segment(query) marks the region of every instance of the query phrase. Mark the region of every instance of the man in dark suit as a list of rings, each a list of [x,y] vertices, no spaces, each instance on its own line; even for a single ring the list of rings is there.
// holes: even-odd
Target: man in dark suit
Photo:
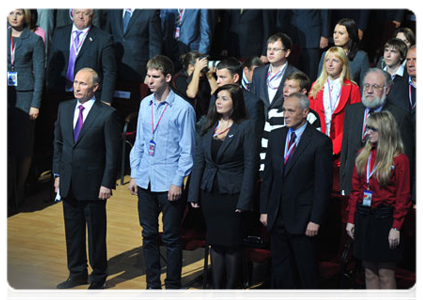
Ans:
[[[272,288],[286,288],[290,289],[298,287],[294,274],[294,267],[299,276],[301,288],[318,288],[317,236],[321,225],[325,218],[332,187],[332,142],[328,137],[309,124],[306,119],[309,111],[309,99],[303,93],[295,93],[285,99],[283,106],[284,116],[286,127],[274,130],[270,134],[260,198],[261,221],[268,229],[271,235],[272,271]]]
[[[300,9],[288,10],[285,9],[276,11],[276,32],[285,32],[293,38],[293,42],[299,49],[298,63],[292,62],[308,75],[311,81],[314,82],[317,77],[318,67],[322,49],[325,49],[328,45],[332,30],[330,26],[330,10],[324,9]]]
[[[243,71],[241,62],[234,58],[229,58],[219,62],[219,63],[216,67],[217,84],[219,88],[220,87],[227,84],[241,84],[242,74]],[[254,120],[255,128],[258,138],[261,137],[264,126],[265,118],[264,110],[263,101],[259,99],[256,95],[242,88],[243,94],[248,115],[249,119]],[[210,106],[214,105],[216,97],[212,95],[210,103]]]
[[[283,33],[278,33],[273,35],[268,39],[267,46],[267,58],[271,64],[259,67],[254,70],[251,91],[264,102],[264,109],[266,118],[267,120],[268,111],[274,107],[281,108],[283,101],[283,88],[286,77],[298,69],[288,63],[288,58],[291,52],[292,45],[292,41],[290,37]]]
[[[90,276],[91,282],[90,289],[104,289],[107,275],[106,228],[106,200],[111,197],[111,189],[114,188],[118,169],[121,127],[116,110],[96,99],[93,95],[100,85],[97,73],[93,69],[83,68],[76,74],[74,82],[74,94],[76,99],[62,102],[59,108],[55,131],[53,169],[55,176],[55,190],[63,200],[63,206],[69,275],[68,279],[56,287],[60,289],[70,288],[87,283],[86,228],[88,228],[89,252],[90,264],[93,270]]]
[[[99,75],[101,87],[96,93],[97,98],[106,103],[112,103],[117,73],[117,69],[113,46],[112,37],[108,34],[100,29],[92,25],[93,11],[89,9],[73,9],[73,24],[58,28],[54,32],[49,56],[47,74],[47,91],[56,93],[58,99],[72,99],[73,80],[74,75],[81,69],[87,67],[94,69]]]
[[[118,10],[111,10],[107,12],[107,17],[106,30],[112,35],[118,64],[118,80],[130,82],[144,82],[146,73],[146,67],[148,60],[157,55],[161,54],[162,48],[162,32],[160,26],[160,17],[159,10],[143,9],[120,9]]]
[[[346,108],[344,123],[344,129],[341,149],[340,182],[341,191],[346,195],[350,194],[352,187],[352,177],[358,150],[364,146],[367,136],[365,129],[366,122],[369,112],[388,111],[392,113],[397,123],[403,141],[405,154],[409,157],[411,169],[414,170],[414,146],[413,148],[414,140],[411,118],[409,113],[386,100],[389,95],[392,82],[391,75],[380,69],[374,68],[368,70],[364,78],[363,85],[362,99],[361,103],[352,104]]]
[[[181,55],[185,54],[193,50],[195,50],[205,55],[209,53],[212,36],[212,20],[210,11],[206,9],[163,9],[160,13],[163,36],[164,55],[168,56],[174,62],[176,70],[179,71],[181,67],[180,60]]]
[[[272,14],[270,10],[256,9],[232,9],[230,10],[225,10],[223,15],[222,26],[224,29],[222,37],[222,55],[244,59],[254,56],[260,57],[263,62],[267,63],[266,51],[267,43],[267,39],[272,33]]]

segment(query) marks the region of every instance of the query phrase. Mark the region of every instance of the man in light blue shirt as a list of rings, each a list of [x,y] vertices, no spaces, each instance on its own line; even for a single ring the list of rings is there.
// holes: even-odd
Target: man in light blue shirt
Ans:
[[[147,65],[147,83],[153,94],[144,98],[140,105],[138,120],[136,140],[130,154],[131,178],[129,189],[132,195],[138,195],[138,209],[140,224],[142,228],[143,245],[146,269],[147,289],[154,289],[161,288],[160,275],[161,271],[160,264],[158,221],[159,213],[163,212],[163,241],[167,247],[167,276],[165,280],[166,289],[175,289],[181,287],[182,247],[179,229],[186,202],[181,197],[185,177],[189,175],[192,167],[195,144],[195,111],[189,103],[174,93],[170,88],[174,67],[172,61],[165,56],[159,55],[152,58]]]

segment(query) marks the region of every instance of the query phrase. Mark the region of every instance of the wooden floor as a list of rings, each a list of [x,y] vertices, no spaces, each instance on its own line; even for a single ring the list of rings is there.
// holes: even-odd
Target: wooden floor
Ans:
[[[7,223],[7,262],[8,266],[7,277],[9,285],[15,289],[55,289],[57,284],[68,278],[68,272],[66,264],[66,255],[62,203],[49,203],[50,194],[48,188],[31,197],[27,198],[19,213],[8,218]],[[108,229],[108,243],[109,274],[106,285],[111,289],[146,289],[146,283],[142,249],[141,228],[139,224],[137,210],[137,197],[130,195],[126,185],[119,185],[107,205]],[[184,251],[184,256],[182,275],[182,285],[186,285],[202,273],[204,249],[192,251]],[[166,272],[165,264],[162,260],[162,283]],[[81,290],[88,286],[80,286]],[[164,247],[161,252],[165,254]]]

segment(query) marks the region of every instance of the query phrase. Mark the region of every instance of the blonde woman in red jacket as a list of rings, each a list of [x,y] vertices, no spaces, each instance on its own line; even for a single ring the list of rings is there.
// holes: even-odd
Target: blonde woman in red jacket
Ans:
[[[361,97],[360,90],[357,84],[351,78],[350,69],[348,59],[343,49],[339,47],[331,47],[326,53],[324,60],[324,65],[320,75],[317,80],[313,83],[312,88],[309,94],[310,104],[310,108],[316,111],[320,117],[322,132],[329,136],[332,140],[333,144],[333,152],[336,166],[340,165],[339,156],[341,149],[343,130],[343,124],[346,106],[351,104],[361,102]]]

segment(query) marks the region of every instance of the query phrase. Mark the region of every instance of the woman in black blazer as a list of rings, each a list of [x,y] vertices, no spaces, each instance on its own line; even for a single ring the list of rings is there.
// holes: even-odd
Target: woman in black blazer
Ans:
[[[42,38],[29,30],[28,26],[30,18],[30,14],[29,10],[18,9],[11,12],[8,16],[8,22],[9,26],[7,38],[8,86],[8,148],[10,167],[13,171],[13,178],[10,176],[11,182],[16,182],[15,190],[17,195],[14,195],[18,201],[23,201],[25,182],[30,168],[33,151],[35,121],[38,117],[40,108],[44,81],[44,44]]]
[[[217,289],[227,288],[231,289],[236,288],[237,278],[241,267],[243,230],[243,225],[241,215],[242,211],[251,211],[253,207],[253,191],[258,169],[258,140],[254,133],[254,123],[248,119],[241,86],[230,84],[217,88],[215,104],[210,110],[197,146],[193,169],[189,189],[188,200],[194,208],[202,207],[207,227],[207,240],[211,247],[211,256],[213,287]]]

